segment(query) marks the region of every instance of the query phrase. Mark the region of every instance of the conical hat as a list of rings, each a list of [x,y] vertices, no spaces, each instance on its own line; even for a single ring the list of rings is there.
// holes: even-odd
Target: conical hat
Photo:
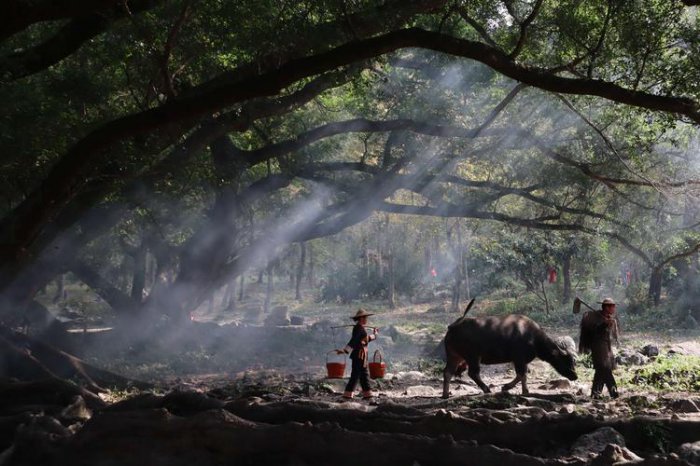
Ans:
[[[359,309],[354,316],[350,317],[354,320],[358,320],[363,317],[366,317],[374,315],[375,314],[369,313],[364,309]]]

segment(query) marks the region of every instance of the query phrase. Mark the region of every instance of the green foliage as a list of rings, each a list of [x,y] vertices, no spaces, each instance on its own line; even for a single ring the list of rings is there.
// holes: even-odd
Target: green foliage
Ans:
[[[658,357],[648,364],[638,369],[635,369],[631,375],[626,374],[624,381],[638,386],[647,387],[651,389],[665,391],[684,391],[695,392],[700,391],[700,357],[696,356],[678,355],[671,355],[663,357]]]

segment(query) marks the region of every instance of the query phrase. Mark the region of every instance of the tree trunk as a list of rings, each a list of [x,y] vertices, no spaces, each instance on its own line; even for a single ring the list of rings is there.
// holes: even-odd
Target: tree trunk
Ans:
[[[268,279],[265,299],[264,304],[264,313],[265,315],[269,314],[270,308],[271,303],[274,291],[274,282],[273,278],[274,264],[274,260],[271,260],[267,267],[267,271]]]
[[[462,243],[461,224],[459,220],[457,220],[454,227],[456,228],[457,238],[456,244],[453,240],[451,230],[448,229],[447,234],[447,238],[452,250],[454,265],[453,273],[454,281],[452,294],[451,309],[452,312],[458,312],[462,296],[461,297],[462,277],[463,276],[462,269]]]
[[[663,267],[652,267],[649,283],[649,290],[648,295],[649,299],[655,306],[659,304],[661,294],[662,286],[662,277]]]
[[[314,267],[314,262],[315,258],[313,252],[313,243],[309,242],[307,247],[308,261],[308,266],[307,283],[310,288],[312,288],[315,286]]]
[[[146,267],[147,248],[143,245],[137,249],[133,257],[134,262],[133,269],[133,276],[131,290],[131,299],[136,303],[141,303],[143,299],[143,292],[145,287],[146,275],[147,272]]]
[[[246,272],[242,273],[240,277],[240,281],[238,299],[239,301],[243,301],[245,296],[245,273]]]
[[[227,286],[225,294],[225,300],[222,304],[222,308],[229,312],[232,312],[236,310],[236,281],[234,278]]]
[[[64,300],[65,296],[64,295],[65,291],[64,274],[60,274],[56,279],[56,292],[52,300],[54,304],[58,303]]]
[[[295,291],[296,293],[295,298],[298,302],[302,300],[301,290],[301,286],[306,258],[306,245],[303,241],[300,245],[300,255],[299,262],[297,267],[296,276],[296,282]]]
[[[570,270],[571,266],[571,254],[566,254],[563,259],[562,264],[563,286],[563,301],[568,302],[571,298],[571,274]]]
[[[394,255],[392,251],[388,257],[388,303],[390,308],[392,309],[396,308],[395,295],[395,268]]]

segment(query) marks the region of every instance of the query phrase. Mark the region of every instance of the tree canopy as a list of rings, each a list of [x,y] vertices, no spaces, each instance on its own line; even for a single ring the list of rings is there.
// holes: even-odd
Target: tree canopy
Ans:
[[[4,310],[25,309],[45,283],[71,271],[123,314],[168,314],[179,319],[245,271],[271,265],[295,244],[335,235],[370,218],[385,218],[375,232],[379,246],[404,272],[419,267],[417,251],[430,242],[427,225],[419,234],[393,218],[444,218],[457,282],[463,281],[469,269],[457,260],[468,232],[459,219],[470,219],[478,249],[476,260],[518,273],[530,288],[536,287],[535,270],[570,262],[572,257],[605,257],[611,247],[620,248],[643,267],[650,299],[658,303],[669,266],[698,274],[699,231],[697,130],[700,123],[700,27],[694,2],[651,0],[519,0],[448,2],[443,0],[263,1],[156,0],[46,1],[11,0],[0,22],[0,161],[2,181],[0,216],[0,282]],[[157,280],[142,294],[145,254],[154,259]],[[120,283],[126,273],[113,270],[127,258],[133,265],[131,284]],[[368,250],[366,234],[356,247]],[[544,263],[532,264],[533,253]]]

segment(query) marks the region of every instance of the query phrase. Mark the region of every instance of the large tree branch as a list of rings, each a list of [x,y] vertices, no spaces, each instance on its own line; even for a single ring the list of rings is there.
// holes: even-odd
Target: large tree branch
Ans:
[[[126,9],[124,0],[104,0],[92,2],[76,1],[70,1],[64,2],[81,6],[81,15],[70,15],[73,19],[51,36],[39,44],[0,58],[0,82],[10,82],[41,71],[71,55],[90,39],[106,31],[115,21],[153,8],[163,0],[131,0]],[[86,3],[95,4],[94,11],[100,6],[112,6],[112,8],[92,12],[90,8],[85,7]],[[57,4],[63,2],[51,2]],[[2,30],[0,25],[0,37]]]
[[[97,293],[101,297],[117,312],[128,312],[138,307],[138,303],[132,300],[129,296],[118,289],[106,280],[87,263],[76,259],[68,268],[82,281]]]
[[[80,141],[56,164],[39,188],[33,192],[0,223],[0,229],[4,234],[2,256],[12,262],[22,255],[21,251],[34,241],[42,226],[53,218],[81,188],[103,166],[104,156],[112,145],[129,137],[147,133],[177,123],[190,122],[204,115],[253,98],[272,95],[296,81],[351,63],[364,60],[407,47],[420,47],[476,60],[483,63],[504,75],[529,85],[553,92],[593,95],[634,106],[681,115],[700,123],[700,113],[695,102],[691,99],[635,92],[615,84],[599,80],[567,78],[551,74],[545,70],[516,64],[502,52],[482,43],[461,39],[419,29],[404,29],[369,39],[349,43],[324,53],[290,61],[276,68],[252,77],[236,79],[237,73],[226,74],[214,85],[202,85],[191,94],[168,102],[159,107],[120,118],[98,128]]]
[[[509,56],[511,59],[515,59],[521,52],[527,38],[527,32],[528,28],[538,14],[542,4],[544,0],[536,0],[535,4],[530,14],[520,25],[520,35],[518,41]]]
[[[34,23],[45,21],[73,18],[112,8],[119,7],[125,3],[123,0],[4,0],[3,5],[3,13],[0,20],[0,41]]]

